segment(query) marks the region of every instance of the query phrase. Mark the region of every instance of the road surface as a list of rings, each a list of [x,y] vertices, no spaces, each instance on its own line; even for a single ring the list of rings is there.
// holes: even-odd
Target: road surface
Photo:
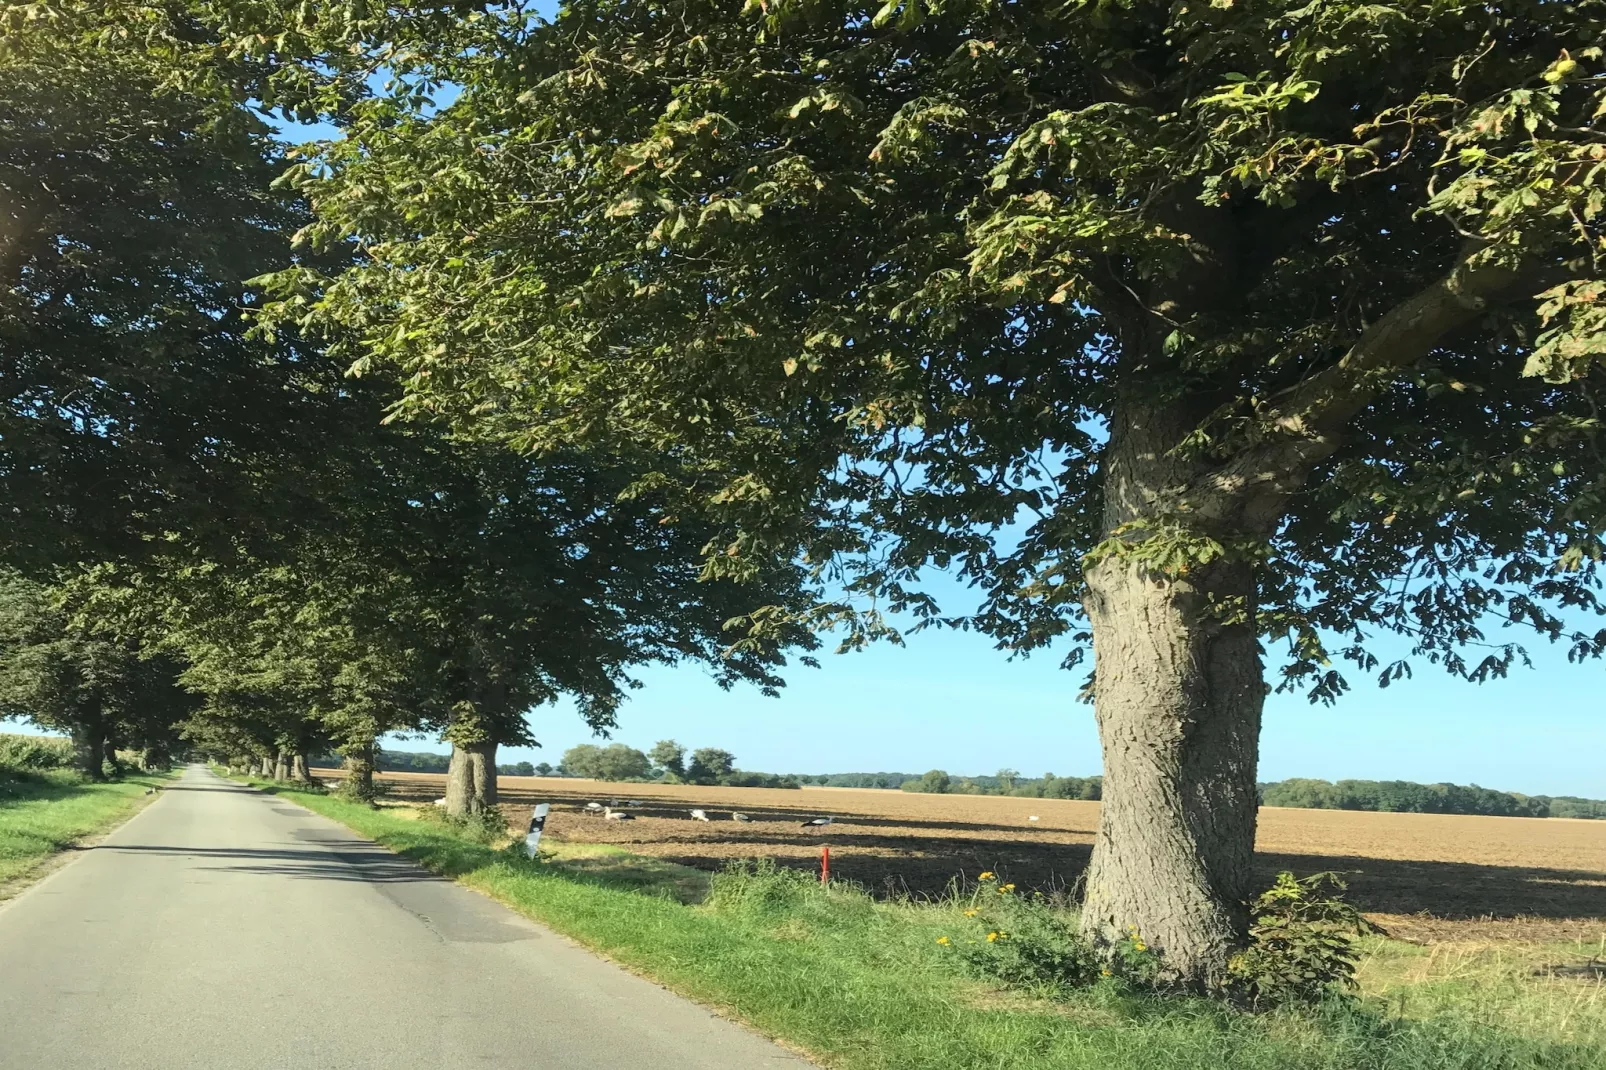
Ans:
[[[778,1047],[594,956],[483,897],[435,877],[320,816],[192,767],[155,802],[97,846],[0,908],[0,1068],[7,1070],[169,1070],[339,1070],[363,1068],[451,1070],[479,1066],[581,1070],[801,1070],[808,1065]]]

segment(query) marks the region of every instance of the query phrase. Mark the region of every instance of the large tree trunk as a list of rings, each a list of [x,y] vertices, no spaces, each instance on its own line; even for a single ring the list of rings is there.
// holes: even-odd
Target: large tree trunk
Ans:
[[[96,781],[106,780],[104,769],[104,757],[105,739],[104,730],[96,720],[90,723],[76,726],[72,733],[75,750],[75,761],[80,772],[89,779]]]
[[[117,742],[109,736],[102,742],[103,764],[110,767],[110,776],[114,778],[122,778],[124,771],[123,766],[117,755]]]
[[[343,747],[345,777],[340,787],[341,794],[365,801],[374,799],[377,795],[374,780],[374,745],[370,739],[365,745]]]
[[[1124,549],[1102,556],[1087,568],[1085,606],[1093,631],[1096,712],[1104,759],[1100,826],[1086,885],[1082,921],[1084,935],[1107,947],[1133,932],[1161,957],[1161,982],[1205,991],[1221,986],[1228,959],[1246,938],[1257,807],[1256,772],[1264,683],[1254,619],[1255,585],[1252,565],[1245,559],[1177,562],[1145,557],[1167,524],[1188,519],[1167,516],[1169,497],[1196,478],[1199,468],[1172,450],[1196,417],[1179,404],[1127,399],[1118,406],[1106,462],[1103,517],[1106,537],[1124,541]],[[1241,533],[1209,532],[1218,541],[1237,541]]]
[[[454,743],[448,770],[445,808],[448,815],[461,817],[480,813],[495,806],[498,799],[495,760],[497,744],[493,742],[476,742],[465,744]]]
[[[255,773],[260,777],[271,780],[273,771],[273,763],[271,755],[263,755],[260,759]]]
[[[496,763],[497,742],[487,741],[465,745],[474,779],[474,789],[480,811],[494,808],[498,801],[498,787]]]
[[[304,784],[311,784],[313,779],[310,773],[310,767],[307,754],[303,752],[297,752],[292,755],[291,760],[290,776],[293,781]]]
[[[1257,812],[1256,773],[1264,685],[1257,641],[1252,623],[1217,619],[1235,608],[1225,587],[1237,587],[1247,597],[1251,583],[1244,564],[1216,569],[1216,605],[1188,578],[1158,576],[1133,563],[1107,559],[1088,571],[1088,608],[1093,623],[1097,710],[1104,774],[1100,824],[1083,907],[1083,931],[1102,944],[1120,940],[1132,930],[1162,957],[1163,980],[1193,988],[1219,988],[1228,958],[1245,937]]]
[[[448,816],[461,817],[474,812],[475,797],[472,766],[467,752],[462,746],[453,743],[447,776],[445,798],[445,809]]]
[[[273,770],[273,780],[282,782],[289,780],[289,751],[281,746],[276,753]]]

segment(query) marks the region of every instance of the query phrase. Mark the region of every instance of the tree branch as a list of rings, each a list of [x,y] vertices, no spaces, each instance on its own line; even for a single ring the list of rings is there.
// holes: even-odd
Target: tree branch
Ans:
[[[1255,531],[1268,527],[1281,515],[1286,498],[1304,482],[1314,465],[1339,449],[1347,424],[1402,372],[1422,359],[1450,333],[1476,319],[1492,305],[1534,291],[1522,284],[1536,278],[1532,266],[1495,258],[1485,246],[1468,249],[1450,271],[1368,326],[1338,363],[1298,383],[1260,409],[1257,438],[1226,463],[1197,479],[1181,494],[1181,510],[1207,521],[1233,518]]]

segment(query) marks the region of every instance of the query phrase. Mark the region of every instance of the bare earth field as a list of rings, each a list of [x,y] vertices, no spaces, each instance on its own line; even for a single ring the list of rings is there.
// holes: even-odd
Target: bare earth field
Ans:
[[[823,788],[793,790],[618,784],[573,779],[500,777],[503,807],[512,822],[522,827],[534,801],[554,804],[546,835],[560,841],[619,844],[633,851],[712,871],[737,857],[770,857],[782,864],[816,867],[822,845],[830,845],[833,875],[891,893],[940,895],[953,878],[992,869],[1025,887],[1051,889],[1074,885],[1089,857],[1100,809],[1094,802]],[[1350,897],[1396,937],[1421,941],[1491,939],[1606,941],[1606,821],[1374,813],[1264,808],[1257,843],[1263,885],[1282,868],[1301,875],[1331,869],[1350,882]],[[392,798],[425,801],[442,795],[443,775],[387,773],[380,776]],[[631,802],[632,822],[606,822],[583,812],[585,802]],[[836,819],[824,829],[801,829],[799,821],[822,814]],[[706,809],[711,822],[688,818],[690,807]],[[752,816],[751,824],[731,821],[732,809]]]

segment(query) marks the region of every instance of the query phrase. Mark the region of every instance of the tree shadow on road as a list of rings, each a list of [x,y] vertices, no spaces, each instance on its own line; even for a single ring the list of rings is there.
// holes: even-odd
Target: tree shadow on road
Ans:
[[[205,865],[196,868],[208,871],[250,873],[268,876],[377,883],[404,882],[442,882],[441,878],[423,870],[413,863],[367,841],[348,839],[316,841],[328,845],[328,849],[206,847],[130,844],[102,845],[93,850],[114,853],[127,852],[215,860],[238,860],[237,865]]]

